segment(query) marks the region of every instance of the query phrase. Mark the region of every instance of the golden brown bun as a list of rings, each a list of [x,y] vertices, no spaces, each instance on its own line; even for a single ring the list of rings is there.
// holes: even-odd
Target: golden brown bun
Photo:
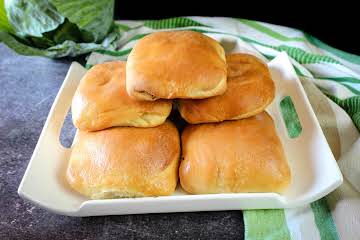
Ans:
[[[90,198],[95,199],[125,197],[133,197],[154,196],[171,195],[174,191],[177,185],[180,148],[179,134],[176,128],[170,121],[166,121],[165,123],[159,126],[151,128],[117,127],[95,132],[91,132],[79,131],[75,139],[67,171],[67,180],[72,188],[78,192]]]
[[[272,118],[265,111],[253,117],[245,119],[232,121],[226,121],[219,123],[215,123],[192,125],[187,126],[182,134],[182,156],[183,160],[180,166],[179,173],[181,185],[183,189],[190,193],[195,194],[227,193],[248,192],[281,192],[288,187],[291,180],[291,173],[280,141],[276,133]]]
[[[166,119],[170,113],[172,105],[171,101],[165,100],[161,100],[153,102],[139,101],[130,97],[126,92],[125,81],[125,62],[116,61],[118,62],[109,62],[96,65],[88,71],[81,81],[74,96],[72,103],[72,115],[74,124],[79,130],[93,131],[100,130],[111,127],[117,126],[153,127],[162,124]]]
[[[247,54],[232,54],[227,56],[228,72],[227,91],[222,95],[206,99],[196,100],[187,99],[179,100],[179,110],[183,118],[188,122],[193,124],[211,122],[218,122],[226,120],[241,119],[253,116],[263,111],[270,104],[274,97],[275,93],[275,88],[274,83],[271,78],[270,73],[266,65],[259,59],[254,56]]]
[[[219,95],[225,92],[226,88],[226,66],[224,50],[218,42],[198,32],[186,31],[178,31],[172,32],[158,32],[150,34],[138,41],[129,55],[126,67],[127,73],[126,85],[128,94],[138,99],[149,100],[150,101],[161,98],[165,99],[184,98],[192,98],[199,99]]]

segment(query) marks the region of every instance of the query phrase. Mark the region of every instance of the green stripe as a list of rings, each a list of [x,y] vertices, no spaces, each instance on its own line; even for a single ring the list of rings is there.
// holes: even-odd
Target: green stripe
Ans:
[[[348,53],[332,47],[323,42],[316,38],[310,35],[311,34],[304,33],[307,40],[314,45],[331,53],[338,57],[343,59],[349,62],[360,65],[360,56],[353,54]]]
[[[283,119],[287,129],[288,135],[290,138],[294,138],[298,137],[301,133],[302,131],[302,127],[295,108],[290,96],[286,96],[281,100],[280,104],[280,108]]]
[[[290,234],[286,222],[284,210],[279,210],[271,209],[269,210],[249,210],[243,211],[244,218],[245,232],[245,239],[248,240],[265,240],[263,239],[270,240],[291,240]]]
[[[124,31],[128,31],[132,30],[137,29],[143,26],[143,24],[137,25],[139,26],[131,27],[129,26],[115,21],[114,24],[119,28]]]
[[[286,46],[287,45],[282,45],[275,47],[269,46],[279,51],[285,51],[293,58],[298,62],[301,64],[305,64],[324,63],[328,63],[341,64],[340,62],[328,56],[315,54],[305,52],[305,51],[299,48]]]
[[[299,68],[294,65],[293,66],[295,71],[297,75],[303,77],[308,77],[306,75],[301,72]]]
[[[303,73],[301,69],[300,71],[300,68],[294,65],[291,66],[293,66],[295,71],[298,76],[303,77],[309,77],[309,76]],[[277,56],[262,53],[263,57],[264,56],[270,61],[276,57]]]
[[[127,31],[131,30],[131,27],[127,26],[127,25],[115,22],[115,25],[122,30]]]
[[[241,39],[249,43],[254,43],[266,47],[279,51],[285,51],[291,57],[297,61],[301,64],[324,63],[331,63],[340,64],[340,62],[328,56],[308,53],[301,49],[284,45],[277,46],[273,46],[259,42],[258,41],[234,34],[206,30],[194,28],[190,28],[186,30],[196,31],[202,33],[217,34],[221,34],[236,37]],[[152,24],[155,24],[156,29],[161,29],[164,25],[169,26],[170,23],[163,24],[158,22],[162,20],[154,20]],[[146,35],[145,33],[140,36],[136,35],[132,38],[134,39],[129,39],[129,41],[136,40]]]
[[[322,240],[337,240],[339,239],[334,222],[333,221],[331,213],[325,198],[323,198],[319,200],[310,204],[313,212],[314,214],[315,221],[320,234]]]
[[[239,37],[243,40],[251,44],[256,44],[265,47],[273,49],[280,52],[284,51],[292,58],[296,61],[301,64],[320,63],[324,62],[325,63],[339,63],[339,62],[333,59],[326,56],[307,53],[301,49],[293,47],[291,47],[283,45],[276,47],[255,41],[255,40],[244,37]],[[300,69],[293,65],[297,73],[301,76],[308,76],[307,74],[303,73]],[[264,56],[266,55],[258,49]],[[306,69],[300,65],[299,67]],[[205,32],[207,31],[202,31]]]
[[[174,18],[165,19],[159,20],[147,20],[144,22],[144,26],[154,29],[159,29],[176,28],[194,26],[207,26],[205,25],[188,18],[180,17],[176,17]]]
[[[88,70],[94,66],[95,65],[90,64],[86,64],[85,67],[87,70]]]
[[[123,56],[129,54],[131,52],[132,48],[128,49],[120,51],[103,50],[96,50],[95,52],[107,55],[114,56]]]
[[[139,34],[134,36],[129,39],[127,43],[132,42],[130,41],[134,41],[140,39],[149,34],[150,33],[146,33],[144,34]]]
[[[360,83],[360,79],[359,79],[352,77],[316,77],[316,79],[320,79],[331,80],[338,82],[345,82],[356,83]]]
[[[253,43],[266,47],[274,49],[281,52],[281,51],[285,51],[291,57],[301,64],[326,63],[342,64],[340,62],[328,56],[309,53],[299,48],[289,46],[285,45],[274,46],[262,43],[252,39],[234,34],[223,33],[221,32],[211,31],[199,29],[188,29],[191,30],[206,33],[220,34],[229,35],[240,38],[241,39],[249,43]]]
[[[340,82],[340,84],[347,88],[349,90],[353,93],[357,95],[360,95],[360,91],[353,87],[344,83]]]
[[[349,115],[352,119],[355,125],[360,132],[360,96],[356,96],[345,99],[340,99],[334,96],[327,94],[328,97],[345,110]]]
[[[268,59],[270,61],[274,59],[276,57],[273,55],[265,54],[261,54]]]
[[[280,33],[273,30],[265,26],[258,22],[244,19],[238,19],[240,22],[257,30],[273,38],[278,40],[287,42],[290,41],[298,41],[302,42],[306,41],[306,39],[302,37],[289,37],[285,36]]]
[[[330,78],[316,78],[316,79],[321,81],[324,80],[333,81],[338,83],[343,86],[349,90],[353,93],[357,95],[360,95],[360,91],[357,89],[345,83],[349,81],[342,80],[336,79],[338,80],[333,80]],[[358,83],[360,82],[355,82]]]

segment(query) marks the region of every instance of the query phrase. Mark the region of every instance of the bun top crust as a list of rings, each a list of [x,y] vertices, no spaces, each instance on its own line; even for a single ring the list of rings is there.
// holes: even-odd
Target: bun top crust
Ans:
[[[171,100],[161,100],[153,102],[141,101],[134,99],[127,94],[125,84],[126,74],[125,70],[126,62],[116,61],[114,62],[108,62],[96,65],[89,70],[82,79],[74,96],[72,103],[72,115],[74,124],[78,129],[88,131],[96,131],[115,126],[153,127],[162,124],[170,113],[172,106]]]
[[[222,95],[200,100],[183,99],[179,101],[179,110],[183,118],[188,122],[194,124],[200,123],[219,122],[226,120],[242,119],[253,116],[263,111],[272,101],[275,95],[275,86],[268,69],[267,65],[254,56],[247,54],[232,54],[227,56],[228,73],[227,88],[226,92]]]
[[[166,32],[158,32],[150,34],[138,41],[129,55],[126,67],[127,73],[126,85],[128,94],[138,99],[149,100],[153,100],[161,98],[167,99],[182,98],[194,98],[199,99],[213,96],[221,94],[226,90],[226,63],[224,50],[220,44],[215,40],[200,33],[191,31],[170,31]]]

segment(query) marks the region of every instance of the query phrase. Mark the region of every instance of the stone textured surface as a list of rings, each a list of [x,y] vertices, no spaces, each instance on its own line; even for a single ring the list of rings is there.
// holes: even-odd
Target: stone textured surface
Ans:
[[[0,239],[49,239],[53,240],[78,239],[227,239],[243,239],[243,223],[241,211],[161,214],[96,217],[78,218],[62,216],[50,213],[35,206],[19,198],[17,194],[17,189],[37,141],[55,96],[59,89],[67,71],[71,60],[67,59],[54,60],[38,57],[26,57],[18,55],[0,43]],[[70,144],[74,131],[69,117],[67,119],[62,136],[62,141],[66,146]]]

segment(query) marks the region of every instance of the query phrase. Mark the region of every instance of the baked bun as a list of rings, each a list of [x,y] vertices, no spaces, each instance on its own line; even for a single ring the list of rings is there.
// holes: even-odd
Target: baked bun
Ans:
[[[183,118],[188,122],[194,124],[199,123],[218,122],[226,120],[242,119],[253,116],[263,111],[273,100],[275,93],[275,86],[267,66],[259,59],[254,56],[247,54],[232,54],[227,56],[228,74],[227,88],[226,92],[222,95],[210,98],[198,100],[184,99],[179,101],[179,110]]]
[[[174,191],[176,187],[178,179],[178,171],[180,148],[179,134],[175,126],[170,121],[166,121],[165,123],[159,126],[151,128],[117,127],[112,128],[101,131],[91,132],[79,131],[75,139],[72,150],[66,176],[68,182],[73,189],[82,194],[92,199],[127,197],[161,196],[166,195],[171,195]]]
[[[171,100],[161,100],[153,102],[139,101],[130,97],[126,92],[125,81],[125,62],[118,61],[116,62],[109,62],[96,65],[88,71],[81,81],[74,96],[72,103],[72,112],[73,122],[76,127],[81,130],[92,131],[96,131],[115,126],[153,127],[162,124],[166,119],[170,113],[172,106]]]
[[[218,42],[207,36],[197,32],[189,31],[170,31],[166,32],[156,32],[148,35],[137,42],[129,55],[126,67],[127,74],[126,85],[128,94],[138,99],[146,100],[150,101],[161,98],[165,99],[186,98],[200,99],[223,94],[226,89],[226,66],[224,50]]]
[[[280,141],[276,133],[272,118],[265,112],[264,112],[250,118],[232,121],[226,121],[219,123],[200,124],[187,126],[181,136],[182,146],[182,156],[183,160],[180,166],[179,173],[181,185],[184,190],[193,194],[229,193],[250,192],[282,192],[288,187],[291,180],[291,173]]]

